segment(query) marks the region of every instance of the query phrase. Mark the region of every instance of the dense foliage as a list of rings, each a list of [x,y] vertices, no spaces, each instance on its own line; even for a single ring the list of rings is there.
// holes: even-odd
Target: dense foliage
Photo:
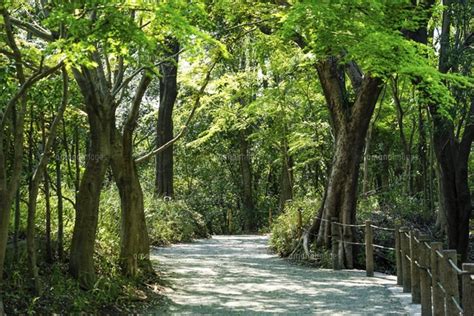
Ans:
[[[463,261],[469,260],[469,226],[474,186],[472,150],[474,126],[472,2],[448,0],[444,6],[434,1],[383,0],[311,1],[63,1],[4,1],[0,3],[0,314],[35,313],[141,311],[146,304],[159,304],[159,277],[152,270],[150,246],[163,246],[218,234],[270,233],[270,245],[279,255],[315,260],[322,265],[329,264],[330,228],[317,219],[337,218],[350,225],[369,219],[385,227],[403,225],[420,228],[460,252]],[[344,248],[346,267],[361,265],[363,254],[355,247]],[[378,252],[377,269],[393,272],[393,253]],[[350,229],[343,234],[348,241],[361,239],[360,231]],[[375,237],[383,244],[391,245],[391,235],[382,233]]]

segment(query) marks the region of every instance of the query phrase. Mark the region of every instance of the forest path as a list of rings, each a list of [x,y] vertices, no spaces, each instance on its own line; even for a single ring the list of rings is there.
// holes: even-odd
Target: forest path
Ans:
[[[167,303],[150,311],[159,314],[236,314],[240,315],[273,313],[290,314],[360,314],[413,314],[417,307],[411,304],[411,313],[403,300],[407,299],[399,292],[395,277],[377,274],[375,278],[367,278],[364,271],[345,270],[337,271],[295,265],[271,253],[267,248],[268,236],[259,236],[243,235],[241,236],[215,236],[211,239],[194,241],[193,243],[181,244],[166,248],[157,248],[152,251],[152,258],[158,270],[162,271],[164,279],[172,285],[165,291]]]

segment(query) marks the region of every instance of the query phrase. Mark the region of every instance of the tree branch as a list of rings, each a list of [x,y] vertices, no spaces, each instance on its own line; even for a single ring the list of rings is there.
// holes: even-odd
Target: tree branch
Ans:
[[[358,93],[359,92],[362,85],[363,77],[362,71],[361,70],[355,61],[349,61],[346,65],[346,69],[345,69],[347,74],[350,79],[353,88],[356,93]]]
[[[132,105],[124,126],[124,134],[129,134],[130,137],[135,128],[137,120],[139,113],[139,109],[144,95],[148,87],[152,80],[152,77],[148,73],[144,73],[136,90],[136,92],[132,102]]]
[[[116,80],[113,91],[112,90],[112,95],[116,96],[119,92],[129,84],[131,80],[137,76],[141,71],[146,70],[153,71],[152,67],[146,66],[142,66],[134,71],[127,78],[123,79],[123,74],[120,78],[120,82]],[[176,53],[168,56],[164,59],[154,64],[153,66],[156,67],[166,62],[182,53],[182,52],[186,50],[183,48]]]
[[[54,36],[46,30],[42,29],[38,26],[28,22],[22,21],[16,18],[12,17],[10,18],[12,23],[12,24],[46,41],[50,42],[54,41]]]
[[[330,114],[332,123],[335,131],[336,136],[345,125],[345,122],[347,118],[347,111],[349,108],[349,102],[347,97],[347,93],[344,80],[344,71],[339,68],[339,62],[336,57],[332,56],[318,63],[316,67],[317,69],[319,79],[321,83]]]
[[[27,91],[33,84],[42,79],[54,73],[58,70],[64,65],[62,60],[60,63],[53,67],[47,69],[41,72],[39,72],[27,79],[23,85],[22,85],[18,91],[9,101],[6,107],[5,111],[1,116],[0,130],[4,128],[7,118],[9,112],[16,103]]]
[[[210,66],[205,77],[202,85],[198,92],[190,114],[189,115],[183,127],[179,133],[172,139],[166,143],[159,147],[144,155],[140,157],[135,159],[135,162],[138,163],[143,162],[159,153],[163,151],[172,145],[182,137],[185,135],[194,116],[196,111],[199,107],[201,98],[207,86],[210,81],[210,76],[212,72],[220,58],[216,58],[216,59]]]
[[[474,140],[474,97],[471,97],[471,103],[468,115],[467,114],[465,129],[464,127],[464,132],[459,145],[459,150],[460,158],[467,163],[469,156],[472,144]]]
[[[0,48],[0,54],[2,54],[10,58],[15,58],[15,54],[14,53],[4,49]]]

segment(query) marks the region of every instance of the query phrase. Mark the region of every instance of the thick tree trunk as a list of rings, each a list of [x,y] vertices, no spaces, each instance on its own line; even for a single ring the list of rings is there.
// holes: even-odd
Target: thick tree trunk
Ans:
[[[443,206],[446,213],[448,242],[449,248],[456,249],[460,255],[463,262],[467,260],[469,247],[469,222],[472,209],[470,192],[468,180],[468,165],[471,148],[474,137],[474,99],[471,94],[470,105],[467,110],[464,128],[462,136],[455,135],[455,127],[452,120],[448,119],[440,110],[439,106],[433,103],[428,106],[433,119],[434,133],[434,148],[440,170],[441,189]],[[450,36],[452,13],[450,7],[454,2],[448,0],[443,3],[448,8],[443,13],[443,20],[441,32],[439,64],[439,72],[448,73],[452,68],[456,69],[462,65],[452,63],[450,56]],[[454,62],[458,62],[462,59],[456,58]],[[454,47],[454,52],[460,48]],[[466,70],[470,71],[469,64]],[[429,93],[423,90],[422,93]]]
[[[100,57],[96,52],[91,56],[98,65],[95,69],[82,68],[81,71],[74,70],[74,75],[83,96],[89,124],[89,142],[84,173],[80,181],[76,204],[76,213],[70,252],[69,271],[78,280],[82,288],[91,289],[95,281],[94,250],[98,221],[100,196],[105,175],[110,162],[112,129],[115,115],[116,104],[104,71]]]
[[[337,217],[342,224],[353,224],[355,220],[357,197],[357,189],[359,172],[366,135],[375,106],[382,88],[382,80],[380,79],[351,72],[353,85],[356,91],[356,98],[353,103],[348,100],[344,79],[344,71],[336,58],[330,58],[317,65],[318,73],[330,113],[335,137],[335,150],[331,172],[329,178],[321,216],[323,220],[322,223],[318,218],[314,219],[313,224],[304,237],[304,248],[309,249],[307,244],[317,232],[319,245],[330,246],[330,222],[333,217]],[[352,245],[344,243],[343,252],[346,268],[353,268],[353,252]],[[354,230],[349,227],[344,227],[342,237],[344,241],[353,242]]]
[[[145,219],[143,195],[135,163],[132,157],[132,143],[130,137],[130,143],[116,128],[113,138],[113,152],[111,162],[114,178],[119,191],[121,202],[121,232],[120,255],[120,263],[123,273],[128,276],[136,276],[140,267],[150,270],[149,253],[149,239]]]
[[[353,224],[355,220],[357,196],[357,187],[359,170],[364,142],[364,137],[360,134],[360,130],[349,130],[348,134],[342,133],[337,137],[335,145],[336,149],[333,160],[333,164],[329,180],[327,195],[324,205],[323,212],[323,219],[330,221],[332,217],[337,217],[339,221],[345,224]],[[324,222],[318,236],[318,244],[330,245],[330,227],[329,222]],[[345,244],[344,250],[345,256],[345,261],[347,268],[352,268],[353,261],[351,245]],[[344,227],[343,234],[343,240],[351,242],[354,234],[353,229],[349,227]]]
[[[143,194],[139,179],[135,161],[133,157],[133,133],[137,124],[139,109],[142,99],[151,81],[151,77],[144,73],[133,100],[131,108],[121,134],[113,122],[111,128],[113,130],[111,164],[115,181],[118,188],[121,200],[121,233],[120,262],[124,275],[133,276],[137,275],[139,268],[143,268],[147,272],[152,270],[149,258],[149,239],[145,219]]]
[[[441,115],[437,113],[435,108],[431,108],[434,122],[434,142],[435,152],[440,168],[440,179],[441,183],[440,187],[443,197],[441,198],[442,206],[446,214],[448,243],[450,249],[456,249],[461,256],[463,262],[467,260],[469,247],[469,222],[472,209],[468,178],[468,162],[474,131],[474,122],[472,118],[474,115],[474,102],[472,102],[470,112],[470,122],[466,127],[462,141],[458,142],[453,133],[454,126],[448,127],[453,124]]]
[[[240,167],[241,179],[242,205],[244,216],[244,230],[248,232],[255,232],[257,229],[257,224],[256,220],[255,207],[253,195],[253,183],[251,165],[251,161],[249,155],[249,143],[247,139],[248,135],[247,131],[240,131],[239,136]]]
[[[110,154],[110,128],[111,124],[106,119],[107,116],[99,117],[96,111],[88,111],[88,116],[90,128],[90,145],[89,152],[87,156],[85,170],[81,180],[77,197],[75,222],[71,244],[69,268],[72,275],[79,280],[80,284],[83,288],[90,289],[93,285],[95,281],[95,272],[93,260],[98,218],[100,195],[104,178],[108,165]]]
[[[171,61],[162,64],[160,68],[161,73],[160,82],[160,100],[157,127],[157,148],[158,148],[170,141],[173,137],[173,123],[172,114],[178,91],[177,84],[178,58],[179,44],[174,40],[170,40],[168,47],[172,56]],[[161,197],[167,196],[174,197],[173,178],[173,144],[167,148],[156,155],[156,166],[155,185],[157,195]]]
[[[84,174],[81,179],[76,205],[76,219],[71,246],[70,263],[71,274],[78,279],[82,287],[89,288],[94,284],[95,274],[93,261],[94,247],[98,222],[98,211],[103,180],[109,164],[112,164],[114,175],[118,185],[122,204],[122,218],[121,261],[126,274],[136,275],[138,256],[143,253],[148,257],[148,237],[145,223],[142,193],[138,178],[135,162],[132,157],[133,141],[133,132],[136,126],[139,113],[139,107],[144,94],[151,80],[147,73],[143,75],[134,97],[131,109],[124,126],[122,136],[115,126],[115,111],[117,106],[114,94],[120,90],[111,89],[112,84],[108,81],[101,57],[94,52],[91,57],[99,65],[94,69],[82,68],[80,72],[75,70],[74,75],[84,97],[90,128],[90,141]],[[120,87],[123,74],[117,76],[114,86]]]

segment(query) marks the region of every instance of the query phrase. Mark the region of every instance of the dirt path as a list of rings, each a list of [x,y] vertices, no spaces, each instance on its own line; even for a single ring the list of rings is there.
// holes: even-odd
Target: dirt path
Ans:
[[[365,314],[411,314],[393,291],[395,281],[394,277],[379,275],[375,278],[366,278],[364,271],[341,271],[323,270],[291,264],[268,251],[267,244],[268,238],[264,236],[216,236],[208,240],[199,240],[193,243],[176,245],[172,247],[155,249],[153,253],[153,259],[158,270],[164,273],[171,286],[165,293],[168,299],[168,305],[153,309],[151,313],[202,314],[263,314],[270,313],[293,314]]]

